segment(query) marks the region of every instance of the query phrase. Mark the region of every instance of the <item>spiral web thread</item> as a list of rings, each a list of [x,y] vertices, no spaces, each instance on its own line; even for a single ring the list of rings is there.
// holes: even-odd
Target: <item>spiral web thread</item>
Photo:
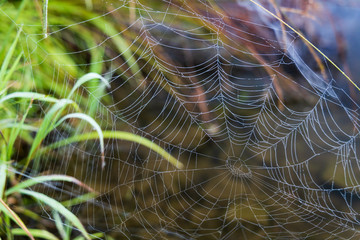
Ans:
[[[125,1],[101,2],[102,15],[63,26],[49,24],[49,38],[54,38],[83,26],[114,18],[131,20],[128,25],[121,25],[115,35],[104,36],[94,47],[63,53],[52,53],[42,49],[35,49],[32,39],[35,35],[25,33],[31,44],[23,47],[26,52],[43,51],[43,62],[53,61],[52,94],[57,82],[68,81],[70,86],[76,76],[66,75],[59,79],[62,63],[54,58],[83,56],[98,48],[105,49],[102,75],[109,80],[111,87],[104,92],[90,87],[82,88],[83,94],[96,97],[98,105],[95,118],[104,130],[127,131],[152,140],[184,164],[184,169],[177,168],[153,151],[137,143],[112,139],[105,141],[105,169],[100,167],[101,155],[98,141],[90,140],[80,143],[73,143],[52,152],[51,161],[43,156],[40,160],[46,163],[46,169],[52,172],[73,175],[100,192],[98,197],[71,209],[84,222],[90,232],[102,232],[122,239],[358,239],[360,201],[359,190],[359,117],[358,92],[353,90],[344,77],[308,46],[294,33],[253,4],[246,1],[215,3],[203,1],[164,1],[152,3],[145,1],[129,2]],[[47,194],[66,198],[79,196],[85,192],[74,186],[54,184],[42,190]],[[127,42],[122,53],[118,51],[114,39],[124,35]],[[60,126],[54,135],[59,139],[67,138],[66,131]],[[270,1],[262,1],[265,7],[276,14],[275,8]],[[284,8],[306,11],[295,4],[290,6],[280,1]],[[77,63],[85,71],[91,67],[89,63]],[[44,212],[44,218],[53,219],[52,214]],[[290,20],[299,13],[288,12]],[[80,133],[90,130],[83,127],[76,131]]]

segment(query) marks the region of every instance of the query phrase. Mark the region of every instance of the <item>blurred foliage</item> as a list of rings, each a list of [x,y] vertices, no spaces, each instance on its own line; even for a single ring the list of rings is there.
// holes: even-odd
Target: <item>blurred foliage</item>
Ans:
[[[60,146],[86,140],[99,138],[102,154],[104,150],[103,138],[113,138],[137,142],[159,153],[172,164],[182,167],[180,163],[163,149],[145,138],[130,133],[109,131],[102,133],[102,129],[108,127],[106,122],[101,122],[101,127],[97,123],[97,111],[102,108],[101,101],[108,104],[112,100],[104,94],[108,80],[98,75],[107,71],[106,60],[121,52],[122,58],[116,60],[126,62],[133,73],[139,72],[139,68],[127,39],[118,33],[126,28],[127,22],[110,22],[106,15],[94,11],[102,1],[88,1],[23,1],[0,1],[1,22],[0,27],[0,144],[0,238],[14,239],[20,236],[27,236],[31,238],[56,239],[69,239],[81,235],[87,239],[105,237],[103,233],[93,233],[89,235],[78,217],[69,210],[73,205],[80,204],[96,197],[97,193],[91,188],[73,177],[42,172],[39,157],[45,154],[52,156],[50,152]],[[52,187],[48,182],[68,182],[89,192],[74,198],[63,199],[63,204],[41,192],[28,189],[40,184]],[[60,128],[72,137],[51,145],[44,144],[50,133]],[[54,221],[46,221],[40,217],[42,207],[52,211]],[[80,90],[85,86],[93,94],[86,94]],[[77,118],[82,121],[68,122],[69,118]],[[101,45],[105,41],[109,41],[106,48]],[[89,129],[95,129],[95,132],[87,134]],[[130,32],[126,37],[133,38]],[[103,11],[111,11],[111,7]],[[52,234],[56,228],[58,233]]]

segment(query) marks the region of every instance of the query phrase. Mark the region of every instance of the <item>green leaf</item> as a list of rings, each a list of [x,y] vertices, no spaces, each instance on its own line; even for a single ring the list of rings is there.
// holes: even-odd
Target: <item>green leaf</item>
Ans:
[[[30,239],[35,240],[35,239],[26,226],[17,214],[13,211],[11,209],[0,197],[0,211],[2,211],[8,216],[15,222],[19,225],[24,232]]]
[[[43,26],[42,24],[43,34],[44,38],[47,38],[48,34],[47,32],[48,24],[48,0],[43,0],[42,18],[42,22]]]
[[[111,87],[110,86],[107,80],[100,75],[96,73],[88,73],[81,77],[75,84],[68,96],[68,99],[70,99],[75,91],[82,85],[87,82],[93,79],[100,79],[107,87]]]
[[[34,154],[47,134],[53,130],[58,117],[66,106],[66,105],[74,103],[73,102],[73,101],[66,99],[62,99],[57,101],[55,105],[49,110],[45,116],[32,144],[26,161],[24,165],[24,169],[26,169],[31,160],[34,156]]]
[[[71,182],[76,184],[85,188],[89,191],[93,192],[94,190],[89,187],[77,179],[73,177],[65,175],[48,175],[46,176],[41,176],[32,178],[17,184],[11,188],[6,191],[5,194],[7,196],[13,193],[18,192],[22,189],[25,189],[37,184],[42,183],[44,183],[48,181],[60,181]]]
[[[17,43],[20,37],[20,35],[22,31],[22,27],[20,27],[14,40],[13,41],[12,45],[10,47],[7,51],[7,53],[4,60],[1,65],[0,72],[0,89],[4,89],[6,82],[4,81],[5,77],[6,71],[10,63],[12,57],[15,51]]]
[[[89,235],[80,221],[73,213],[66,208],[60,203],[54,199],[49,197],[46,195],[38,192],[21,189],[19,192],[22,194],[30,196],[45,204],[49,206],[54,210],[58,212],[62,215],[78,229],[86,239],[91,239]]]
[[[28,229],[29,231],[34,237],[39,238],[50,240],[58,240],[58,238],[56,236],[49,232],[45,230],[39,229]],[[22,236],[27,235],[25,231],[23,229],[19,228],[13,228],[12,230],[11,228],[11,233],[16,236]]]
[[[63,202],[62,203],[65,207],[69,207],[89,201],[90,199],[94,199],[98,194],[94,192],[90,192],[71,199]]]
[[[91,239],[97,239],[102,238],[103,240],[104,234],[105,233],[99,233],[101,232],[97,233],[91,234]],[[73,239],[74,240],[81,240],[85,239],[81,236],[79,236]],[[106,239],[108,239],[107,237]]]
[[[87,115],[82,113],[73,113],[65,116],[61,119],[58,122],[55,127],[59,125],[59,124],[67,119],[74,118],[78,118],[86,121],[90,124],[91,124],[98,134],[98,136],[100,141],[101,155],[102,153],[101,159],[102,157],[102,169],[105,165],[104,150],[104,139],[103,134],[101,128],[94,119]]]
[[[0,147],[1,151],[0,152],[0,198],[4,197],[3,196],[6,185],[7,175],[7,171],[8,167],[7,164],[8,164],[6,160],[6,144],[2,144]]]
[[[58,102],[59,100],[53,97],[50,97],[50,96],[38,93],[30,92],[15,92],[10,94],[9,94],[0,99],[0,104],[10,99],[17,98],[26,99],[30,99],[39,100],[47,102]]]
[[[58,212],[54,210],[53,215],[56,227],[57,228],[60,235],[63,240],[65,240],[69,239],[68,234],[67,234],[62,221]]]
[[[13,63],[11,68],[7,71],[5,77],[3,81],[6,83],[10,80],[11,77],[15,70],[16,70],[21,58],[23,55],[23,53],[20,53],[16,59]]]
[[[18,126],[12,128],[11,131],[8,143],[7,152],[7,160],[10,161],[13,149],[13,144],[14,146],[15,141],[19,134],[21,129],[22,129],[24,123],[28,113],[32,105],[32,99],[25,113],[22,118],[21,122],[18,125]]]
[[[3,119],[5,120],[0,120],[0,131],[1,129],[12,128],[21,128],[19,129],[29,131],[33,132],[37,132],[38,131],[38,127],[26,124],[23,124],[15,122],[14,123],[14,119]],[[20,134],[21,136],[21,133]]]
[[[103,137],[110,139],[116,139],[130,141],[135,142],[147,147],[156,152],[162,156],[170,163],[176,167],[180,169],[184,168],[184,165],[165,150],[158,145],[154,143],[148,139],[128,132],[120,131],[103,131]],[[91,140],[97,139],[99,135],[95,132],[90,132],[92,133],[87,133],[67,138],[54,143],[49,145],[41,150],[41,153],[48,151],[48,150],[64,146],[76,142]]]
[[[7,168],[6,162],[0,160],[0,198],[2,198],[5,188],[6,184]],[[6,146],[5,144],[1,147],[4,148],[1,150],[4,150]],[[1,151],[4,152],[1,154],[5,154],[5,151]]]

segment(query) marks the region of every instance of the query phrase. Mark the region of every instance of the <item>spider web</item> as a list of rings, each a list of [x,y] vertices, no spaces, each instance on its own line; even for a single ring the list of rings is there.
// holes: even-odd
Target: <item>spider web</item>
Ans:
[[[98,106],[95,117],[104,130],[127,131],[146,138],[161,146],[185,166],[179,170],[160,155],[138,143],[108,139],[105,146],[105,168],[100,168],[101,153],[98,141],[89,140],[84,143],[72,143],[53,152],[50,160],[43,156],[40,161],[44,163],[43,170],[75,176],[99,192],[99,196],[87,202],[75,206],[71,209],[86,225],[89,232],[103,232],[118,239],[358,239],[360,202],[359,189],[359,119],[358,92],[335,67],[310,47],[295,33],[251,2],[169,1],[152,1],[104,1],[100,3],[102,15],[62,26],[49,24],[49,38],[55,38],[88,24],[101,24],[105,20],[130,22],[120,23],[116,33],[103,36],[93,48],[78,49],[65,53],[52,53],[44,49],[35,49],[43,40],[27,45],[25,51],[44,51],[42,62],[53,61],[53,85],[48,92],[55,92],[56,82],[66,81],[71,85],[76,76],[59,74],[64,65],[54,58],[83,56],[98,48],[105,49],[101,62],[105,67],[102,73],[109,81],[112,87],[105,91],[88,87],[82,89],[82,94],[96,97]],[[332,29],[324,16],[327,11],[331,13],[336,9],[358,8],[355,1],[347,3],[333,1],[303,4],[278,1],[278,9],[269,0],[260,3],[275,14],[280,7],[286,12],[286,21],[304,32],[309,39],[320,45],[327,55],[342,67],[344,62],[337,54],[336,30]],[[82,190],[70,185],[55,185],[44,190],[47,194],[65,198],[83,195]],[[66,131],[60,127],[53,135],[58,139],[67,138]],[[123,52],[119,51],[115,40],[124,36]],[[92,66],[87,63],[73,63],[77,67],[83,67],[85,73]],[[351,30],[350,21],[344,20],[343,26]],[[79,133],[89,131],[86,127],[78,128]],[[51,213],[44,212],[44,217],[52,219]],[[92,104],[84,104],[89,110]],[[29,43],[33,37],[28,33]]]

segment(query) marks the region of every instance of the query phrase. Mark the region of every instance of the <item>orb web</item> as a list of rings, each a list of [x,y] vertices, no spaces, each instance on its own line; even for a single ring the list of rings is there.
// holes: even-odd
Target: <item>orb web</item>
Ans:
[[[49,93],[65,97],[66,93],[56,90],[57,83],[66,81],[70,87],[79,77],[72,69],[81,69],[85,74],[101,64],[100,73],[109,80],[110,88],[83,87],[75,100],[90,111],[94,111],[94,117],[104,130],[123,131],[132,133],[150,140],[164,149],[184,165],[180,170],[159,154],[141,144],[131,141],[107,139],[105,143],[105,167],[101,168],[101,150],[98,141],[92,139],[79,143],[71,143],[52,152],[50,157],[38,157],[42,167],[39,172],[47,171],[75,176],[96,190],[99,194],[85,203],[73,206],[71,210],[84,222],[90,232],[100,232],[118,239],[356,239],[359,235],[360,198],[359,193],[359,93],[335,67],[307,44],[293,31],[249,1],[141,1],[99,1],[85,20],[70,12],[70,21],[56,23],[49,17],[49,37],[45,39],[24,30],[28,45],[22,46],[28,62],[33,68],[31,78],[36,78],[38,68],[51,65],[54,77],[48,87]],[[345,3],[314,1],[304,4],[286,2],[258,1],[275,14],[281,9],[285,21],[304,32],[309,39],[322,48],[331,59],[338,58],[336,50],[337,30],[324,30],[327,17],[340,7],[345,12],[360,11],[355,1]],[[44,186],[43,192],[60,199],[66,199],[84,194],[83,190],[71,185]],[[98,28],[95,41],[73,46],[67,40],[69,36],[80,34],[83,27]],[[65,52],[53,52],[41,46],[52,39],[63,40]],[[67,138],[67,127],[62,124],[43,145]],[[49,1],[49,12],[61,13],[55,2]],[[82,61],[96,55],[96,50],[103,53],[97,61]],[[75,130],[78,134],[92,130],[87,125]],[[34,51],[41,51],[42,59],[31,59]],[[83,102],[82,96],[93,96],[95,101]],[[61,58],[72,59],[73,64],[63,63]],[[44,218],[53,219],[44,207]],[[39,105],[44,115],[47,107]],[[116,22],[110,27],[107,22]],[[79,8],[84,4],[76,2]],[[37,28],[25,25],[27,29]]]

